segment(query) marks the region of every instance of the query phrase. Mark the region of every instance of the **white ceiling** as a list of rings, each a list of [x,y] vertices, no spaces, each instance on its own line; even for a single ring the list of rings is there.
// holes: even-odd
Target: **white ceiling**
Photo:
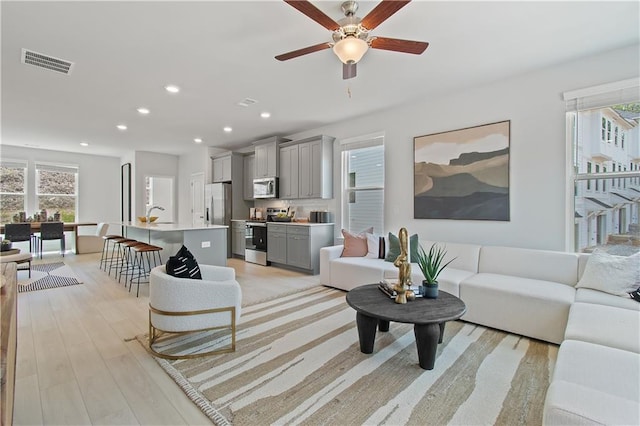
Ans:
[[[411,101],[493,81],[576,58],[640,42],[640,2],[501,2],[413,1],[374,30],[372,35],[426,41],[431,44],[422,56],[371,49],[358,65],[358,77],[342,81],[341,64],[330,49],[283,62],[273,59],[278,54],[331,40],[330,32],[282,1],[268,1],[148,2],[1,2],[2,36],[2,144],[119,156],[132,149],[178,154],[194,149],[193,137],[202,137],[206,146],[239,147],[268,136],[292,134]],[[74,69],[68,76],[20,63],[22,47],[74,62]],[[341,18],[340,1],[316,1],[312,2],[335,21]],[[183,89],[178,95],[169,95],[162,87],[172,82]],[[375,2],[360,2],[360,18],[374,8]],[[248,96],[259,103],[243,109],[236,104]],[[135,112],[138,106],[148,107],[152,113],[144,117]],[[125,122],[130,129],[123,133],[114,126]],[[269,120],[260,118],[262,110],[273,114]],[[228,125],[235,129],[228,135],[221,129]],[[89,148],[78,145],[87,140]]]

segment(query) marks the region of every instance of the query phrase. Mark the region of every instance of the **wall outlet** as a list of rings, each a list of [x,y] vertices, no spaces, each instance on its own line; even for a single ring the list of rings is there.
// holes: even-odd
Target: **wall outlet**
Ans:
[[[211,245],[210,241],[205,241],[201,242],[201,248],[209,248]]]

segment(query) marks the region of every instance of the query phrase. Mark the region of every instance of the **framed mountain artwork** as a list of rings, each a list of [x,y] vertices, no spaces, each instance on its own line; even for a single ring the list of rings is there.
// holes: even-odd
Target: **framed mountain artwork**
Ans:
[[[414,219],[442,219],[510,221],[509,173],[510,121],[503,121],[484,125],[422,136],[414,137]]]

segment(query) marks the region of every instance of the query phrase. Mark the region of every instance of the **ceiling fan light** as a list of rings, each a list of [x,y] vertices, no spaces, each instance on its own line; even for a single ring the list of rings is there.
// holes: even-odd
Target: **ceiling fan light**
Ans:
[[[368,49],[369,47],[366,41],[352,36],[349,36],[335,43],[333,50],[334,52],[342,62],[346,64],[351,63],[357,63],[361,59]]]

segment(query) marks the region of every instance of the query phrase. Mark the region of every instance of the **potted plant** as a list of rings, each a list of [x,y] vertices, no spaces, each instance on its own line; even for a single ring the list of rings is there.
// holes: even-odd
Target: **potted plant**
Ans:
[[[6,251],[11,250],[12,246],[12,242],[10,240],[4,239],[1,242],[0,251]]]
[[[437,279],[442,270],[452,262],[455,258],[443,264],[442,263],[447,252],[444,248],[439,247],[434,243],[427,253],[421,245],[418,247],[417,254],[418,265],[424,277],[420,290],[420,294],[427,298],[437,298],[438,294],[438,283]]]

